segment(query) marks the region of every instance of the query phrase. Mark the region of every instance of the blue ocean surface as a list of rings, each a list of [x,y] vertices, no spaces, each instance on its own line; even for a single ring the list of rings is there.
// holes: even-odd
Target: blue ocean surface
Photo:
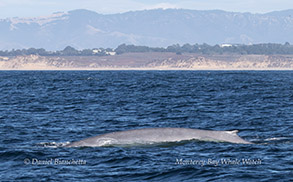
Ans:
[[[293,71],[288,71],[0,71],[0,181],[291,181],[293,176]],[[71,148],[61,147],[66,143],[110,132],[152,127],[171,127],[194,128],[212,130],[239,130],[239,136],[255,144],[238,144],[219,142],[189,141],[155,145],[95,147],[83,147]]]

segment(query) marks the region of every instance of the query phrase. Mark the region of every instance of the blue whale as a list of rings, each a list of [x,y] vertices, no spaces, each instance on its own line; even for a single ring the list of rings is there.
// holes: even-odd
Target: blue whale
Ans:
[[[94,147],[122,145],[148,144],[162,143],[167,142],[177,142],[191,140],[209,141],[234,143],[241,144],[252,144],[252,143],[243,139],[237,135],[238,130],[224,131],[202,130],[198,129],[178,128],[147,128],[143,129],[138,129],[123,131],[119,131],[100,135],[88,138],[78,141],[69,143],[64,147]]]

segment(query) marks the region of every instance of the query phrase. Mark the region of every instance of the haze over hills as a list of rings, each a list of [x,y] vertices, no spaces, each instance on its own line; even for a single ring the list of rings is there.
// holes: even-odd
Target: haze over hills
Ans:
[[[217,44],[226,43],[252,44],[259,43],[283,43],[288,42],[293,43],[293,10],[280,11],[263,14],[259,14],[228,12],[218,10],[208,11],[201,11],[180,9],[154,10],[135,11],[120,14],[104,15],[86,10],[76,10],[65,13],[56,13],[46,17],[26,18],[9,18],[0,20],[0,50],[5,50],[34,47],[37,48],[44,48],[50,50],[60,50],[69,45],[79,49],[101,47],[107,48],[108,47],[115,48],[122,43],[158,47],[164,47],[172,44],[199,43]]]

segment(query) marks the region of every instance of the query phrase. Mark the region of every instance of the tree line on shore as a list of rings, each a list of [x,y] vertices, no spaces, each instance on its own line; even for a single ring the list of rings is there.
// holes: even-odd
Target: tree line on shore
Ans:
[[[88,49],[78,50],[70,46],[68,46],[62,50],[58,51],[48,51],[42,48],[36,49],[37,48],[21,49],[12,49],[11,51],[5,50],[7,51],[0,51],[0,56],[14,56],[31,55],[50,56],[103,56],[112,55],[114,52],[114,50],[110,48],[104,49],[105,48],[100,48]]]
[[[250,54],[262,54],[266,55],[277,54],[293,54],[293,45],[289,45],[291,44],[287,42],[284,44],[269,43],[248,45],[238,44],[223,44],[219,45],[197,44],[192,45],[188,44],[181,45],[177,44],[172,45],[165,48],[157,48],[145,46],[129,45],[123,44],[119,45],[116,49],[106,48],[108,49],[100,48],[88,49],[78,50],[70,46],[68,46],[64,49],[60,51],[48,51],[42,48],[36,49],[37,48],[21,49],[14,49],[10,51],[0,51],[0,56],[12,56],[29,55],[52,56],[104,56],[111,55],[128,53],[157,52],[170,52],[178,54],[187,53],[194,53],[210,55],[215,54],[239,54],[243,55]]]
[[[211,55],[214,54],[239,54],[243,55],[250,54],[269,54],[267,55],[274,54],[293,54],[293,46],[287,42],[284,44],[269,43],[263,44],[244,45],[242,44],[228,44],[214,45],[214,46],[206,44],[196,44],[192,45],[188,44],[185,44],[181,46],[178,44],[172,45],[165,48],[155,48],[144,46],[139,46],[122,44],[115,49],[116,54],[121,54],[131,52],[172,52],[177,54],[188,53],[194,53]]]

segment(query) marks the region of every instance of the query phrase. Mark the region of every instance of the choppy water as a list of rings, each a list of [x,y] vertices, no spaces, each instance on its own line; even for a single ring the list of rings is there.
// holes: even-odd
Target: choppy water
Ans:
[[[140,181],[145,180],[158,181],[289,181],[293,176],[293,144],[293,71],[174,71],[14,71],[0,71],[0,179],[4,181],[45,181],[49,180],[76,181]],[[160,145],[120,147],[73,148],[55,147],[70,141],[74,141],[108,132],[149,127],[179,127],[215,130],[240,130],[239,134],[242,138],[257,143],[253,145],[194,141]]]

